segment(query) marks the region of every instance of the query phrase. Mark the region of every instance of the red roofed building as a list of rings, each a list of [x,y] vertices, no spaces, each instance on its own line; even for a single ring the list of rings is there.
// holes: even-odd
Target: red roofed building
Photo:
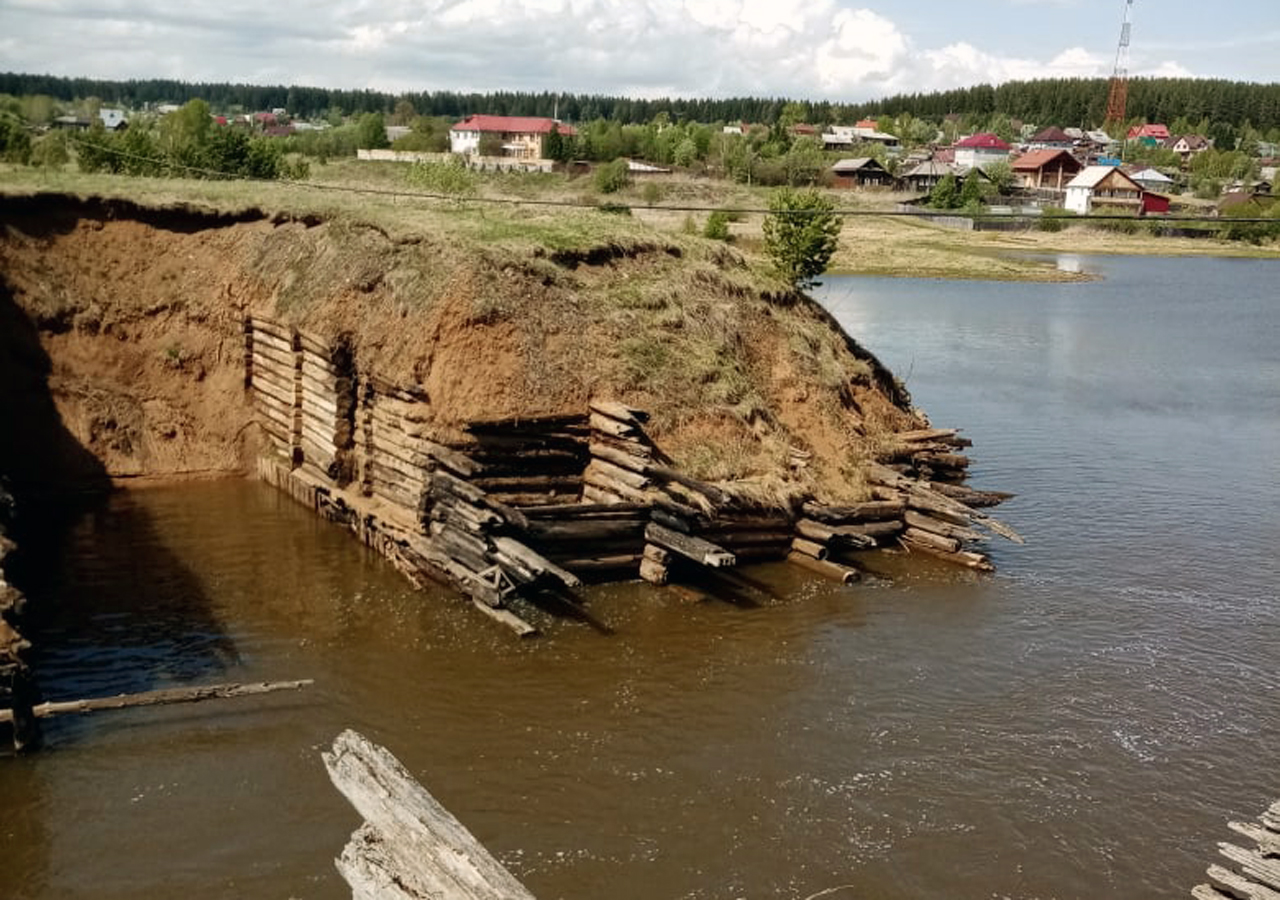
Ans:
[[[562,136],[576,136],[576,130],[551,118],[537,117],[515,117],[484,115],[472,115],[451,127],[450,146],[452,152],[462,154],[478,154],[481,135],[486,134],[498,135],[502,142],[503,156],[524,159],[544,159],[543,141],[554,129]]]
[[[1168,127],[1162,124],[1147,124],[1145,125],[1131,127],[1127,135],[1127,140],[1134,141],[1141,141],[1151,146],[1169,140],[1170,134]]]
[[[874,130],[878,130],[878,124],[876,120],[870,119],[869,118],[860,120],[855,124],[854,128],[864,128]]]
[[[964,169],[979,168],[1000,160],[1007,160],[1012,147],[993,133],[979,133],[954,143],[955,163]]]

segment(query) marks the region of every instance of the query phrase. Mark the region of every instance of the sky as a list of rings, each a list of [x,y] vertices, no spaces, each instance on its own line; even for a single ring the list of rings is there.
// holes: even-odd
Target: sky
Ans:
[[[154,77],[391,91],[470,90],[556,91],[637,96],[773,96],[855,102],[886,95],[1037,77],[1110,75],[1126,0],[861,0],[267,0],[0,0],[0,70],[115,79]],[[1134,0],[1130,71],[1135,74],[1280,81],[1280,18],[1274,0]]]

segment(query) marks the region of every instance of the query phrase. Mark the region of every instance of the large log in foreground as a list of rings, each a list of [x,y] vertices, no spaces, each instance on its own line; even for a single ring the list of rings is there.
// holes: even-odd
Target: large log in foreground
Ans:
[[[481,845],[478,840],[419,783],[390,752],[349,729],[335,739],[332,750],[321,755],[332,782],[365,820],[335,863],[339,871],[351,887],[353,900],[422,900],[444,898],[451,900],[534,900],[533,895]]]
[[[1223,856],[1235,866],[1235,870],[1219,865],[1211,865],[1207,871],[1214,884],[1200,884],[1190,892],[1198,900],[1280,900],[1280,800],[1260,816],[1257,823],[1230,822],[1229,827],[1256,845],[1255,850],[1223,842],[1217,845]]]

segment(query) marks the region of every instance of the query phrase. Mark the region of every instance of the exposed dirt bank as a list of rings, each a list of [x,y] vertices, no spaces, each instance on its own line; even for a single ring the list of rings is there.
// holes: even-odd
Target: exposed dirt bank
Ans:
[[[331,218],[137,205],[126,201],[41,194],[0,198],[0,262],[9,317],[22,326],[6,337],[26,369],[9,377],[43,380],[72,444],[87,450],[113,480],[245,471],[256,454],[258,437],[244,395],[243,319],[250,313],[270,316],[327,336],[348,335],[363,368],[425,392],[439,422],[583,411],[590,397],[609,396],[654,412],[653,433],[679,462],[700,477],[751,482],[770,492],[800,480],[834,499],[860,495],[859,467],[891,432],[920,425],[894,379],[816,304],[757,277],[739,254],[715,242],[670,235],[607,214],[460,214],[446,223],[427,215],[418,229],[399,221],[395,230],[342,213]],[[11,472],[54,467],[63,479],[78,472],[76,459],[48,462],[38,442],[17,437],[5,455]],[[789,469],[793,448],[813,454],[802,473]]]

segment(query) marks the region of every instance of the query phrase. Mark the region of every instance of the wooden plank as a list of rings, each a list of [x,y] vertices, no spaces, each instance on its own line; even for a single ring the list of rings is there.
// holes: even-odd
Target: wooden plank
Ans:
[[[419,783],[390,752],[349,729],[338,736],[330,750],[321,754],[331,781],[366,822],[367,828],[355,833],[337,866],[357,894],[387,900],[424,900],[428,898],[449,898],[453,900],[534,900],[533,895],[480,844],[478,840]]]
[[[716,568],[735,565],[736,561],[734,554],[717,545],[705,540],[670,529],[656,523],[650,523],[645,530],[645,537],[649,542],[672,551],[693,561],[711,567]]]

